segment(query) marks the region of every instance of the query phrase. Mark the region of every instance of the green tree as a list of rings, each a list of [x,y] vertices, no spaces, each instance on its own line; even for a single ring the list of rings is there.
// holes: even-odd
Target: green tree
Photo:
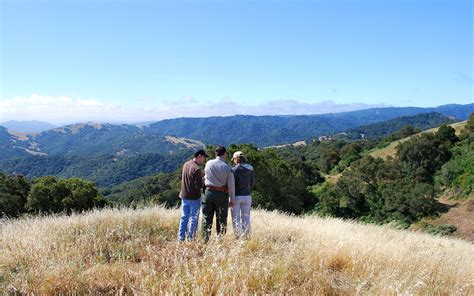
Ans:
[[[350,166],[353,162],[362,158],[361,153],[363,148],[363,144],[360,142],[352,142],[354,143],[349,143],[343,146],[340,151],[341,159],[337,166],[337,171],[341,172],[346,168]]]
[[[94,183],[77,178],[71,178],[69,179],[64,179],[59,181],[58,185],[62,187],[63,186],[68,189],[68,195],[62,199],[63,209],[68,212],[75,211],[83,211],[91,209],[95,207],[101,207],[105,206],[106,202],[100,195]]]
[[[448,145],[435,135],[429,134],[424,134],[420,136],[412,138],[405,142],[397,146],[397,156],[402,170],[408,177],[413,178],[421,182],[432,182],[434,173],[446,162],[450,159],[451,153]]]
[[[442,125],[438,130],[436,133],[436,136],[441,142],[446,143],[449,145],[451,145],[459,141],[459,139],[456,135],[455,133],[455,129],[448,125]]]
[[[329,173],[331,170],[333,168],[338,164],[341,158],[340,157],[339,152],[337,149],[333,148],[329,148],[322,151],[318,162],[318,166],[322,172],[327,173]]]
[[[359,218],[371,215],[371,211],[376,212],[379,202],[377,175],[383,165],[383,160],[368,156],[353,163],[350,170],[345,171],[342,176],[335,185],[329,186],[323,190],[319,189],[319,203],[318,208],[321,213],[344,218]]]
[[[51,176],[47,176],[40,178],[34,180],[29,194],[27,200],[26,209],[31,212],[37,213],[41,212],[50,213],[56,213],[61,211],[64,209],[62,201],[71,194],[69,189],[63,183],[59,183],[55,177]]]
[[[469,133],[474,133],[474,113],[471,113],[465,127],[466,131],[471,132]]]
[[[474,190],[474,145],[470,142],[469,138],[466,138],[458,143],[451,149],[453,156],[448,162],[443,165],[436,175],[436,184],[441,186],[444,189],[450,189],[452,192],[461,197],[470,195]]]
[[[31,212],[36,213],[42,212],[45,213],[56,213],[64,211],[68,212],[75,211],[82,211],[91,209],[94,207],[104,207],[108,203],[98,192],[94,183],[76,178],[58,180],[54,177],[48,176],[34,180],[31,189],[27,198],[26,209]]]
[[[425,216],[430,215],[435,213],[439,207],[436,201],[436,192],[434,188],[431,184],[418,182],[411,180],[404,179],[397,182],[385,185],[382,193],[385,201],[384,210],[389,218],[392,219],[401,220],[410,223],[412,223]]]
[[[461,134],[461,139],[464,140],[471,142],[474,142],[474,113],[471,113],[467,122]]]
[[[181,167],[177,171],[171,174],[159,174],[159,177],[156,181],[155,186],[151,192],[145,194],[149,194],[154,191],[153,203],[162,204],[168,207],[174,207],[178,205],[180,201],[179,195],[181,183]]]
[[[412,125],[407,125],[403,127],[396,133],[397,138],[400,139],[410,136],[419,132],[421,131],[419,129],[415,129]]]
[[[351,166],[350,170],[346,170],[336,184],[318,187],[313,191],[319,199],[318,212],[344,218],[359,219],[371,222],[386,222],[394,219],[411,223],[424,216],[432,214],[441,209],[435,199],[436,192],[433,186],[427,183],[421,183],[414,179],[405,178],[397,160],[393,159],[384,160],[367,156],[362,159],[354,162]]]
[[[26,212],[25,205],[27,201],[28,193],[30,189],[30,185],[27,179],[22,176],[15,175],[11,176],[4,174],[0,173],[0,217],[17,217]]]
[[[275,149],[263,149],[259,150],[256,146],[248,144],[243,145],[230,145],[228,148],[229,155],[238,150],[243,151],[246,156],[248,161],[255,169],[256,185],[253,191],[253,203],[255,206],[270,210],[280,210],[286,212],[298,214],[314,208],[315,200],[307,189],[308,185],[305,174],[299,168],[292,165],[277,154]]]

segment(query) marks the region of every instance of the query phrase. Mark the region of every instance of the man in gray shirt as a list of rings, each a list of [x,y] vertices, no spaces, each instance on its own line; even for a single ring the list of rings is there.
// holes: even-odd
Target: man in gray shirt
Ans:
[[[204,171],[205,174],[204,181],[206,189],[205,194],[201,201],[202,205],[203,220],[202,225],[202,233],[204,241],[207,242],[211,234],[214,213],[216,216],[216,231],[218,236],[226,233],[227,221],[229,201],[231,205],[235,198],[235,191],[234,178],[231,166],[226,163],[227,157],[226,147],[220,146],[215,149],[216,158],[207,162]]]

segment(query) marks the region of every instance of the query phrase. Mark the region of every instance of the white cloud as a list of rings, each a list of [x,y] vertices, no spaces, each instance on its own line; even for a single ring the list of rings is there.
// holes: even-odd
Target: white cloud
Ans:
[[[276,100],[257,105],[242,104],[230,98],[224,98],[217,102],[202,104],[194,97],[184,97],[175,101],[168,100],[153,105],[149,103],[145,106],[132,108],[116,104],[108,104],[95,99],[83,99],[64,96],[43,96],[35,94],[28,97],[14,97],[0,101],[0,122],[11,120],[40,120],[57,124],[89,121],[112,122],[136,122],[157,120],[180,117],[194,117],[225,116],[238,114],[261,115],[315,114],[350,111],[384,106],[385,105],[349,104],[338,104],[332,101],[326,101],[311,103],[302,102],[295,100]]]

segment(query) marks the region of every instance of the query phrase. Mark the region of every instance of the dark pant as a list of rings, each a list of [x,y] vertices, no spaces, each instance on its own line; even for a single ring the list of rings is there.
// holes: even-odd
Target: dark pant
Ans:
[[[202,226],[202,234],[204,241],[208,241],[211,234],[213,219],[216,213],[216,229],[217,235],[225,235],[227,226],[228,206],[228,196],[225,192],[210,190],[206,190],[205,195],[201,198],[203,219]]]

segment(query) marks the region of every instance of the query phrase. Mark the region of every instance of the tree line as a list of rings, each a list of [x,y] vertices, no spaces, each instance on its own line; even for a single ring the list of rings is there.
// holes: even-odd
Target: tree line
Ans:
[[[20,175],[7,175],[0,172],[0,217],[18,217],[23,214],[30,213],[34,214],[43,213],[56,213],[65,212],[70,213],[74,211],[80,212],[94,208],[100,208],[105,206],[110,203],[100,195],[94,183],[76,178],[62,179],[58,179],[52,176],[48,176],[35,179],[31,181]]]
[[[380,223],[396,220],[406,223],[412,223],[427,215],[432,215],[445,210],[435,199],[441,190],[450,189],[460,196],[465,196],[474,192],[474,146],[474,114],[470,118],[460,137],[456,136],[454,129],[447,125],[442,125],[436,133],[426,133],[414,136],[397,147],[396,155],[385,160],[371,157],[368,152],[390,140],[402,138],[414,134],[417,130],[410,126],[404,126],[397,132],[385,138],[374,140],[363,139],[354,141],[339,139],[321,142],[317,140],[303,147],[268,148],[262,149],[250,144],[230,145],[228,149],[229,153],[239,150],[244,152],[256,171],[256,184],[253,194],[254,207],[297,214],[313,213]],[[53,177],[36,178],[30,181],[20,176],[0,174],[0,211],[5,215],[15,217],[24,213],[81,211],[110,204],[132,205],[147,204],[164,204],[170,207],[180,205],[178,196],[181,172],[180,168],[171,173],[161,173],[106,188],[99,191],[92,182],[76,179],[57,179]],[[214,147],[208,146],[207,153],[212,156]]]

